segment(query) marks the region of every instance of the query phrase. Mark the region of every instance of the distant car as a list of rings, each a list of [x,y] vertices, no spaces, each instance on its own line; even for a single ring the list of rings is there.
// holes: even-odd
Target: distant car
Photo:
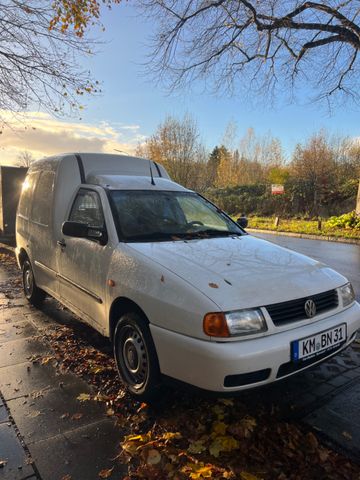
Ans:
[[[35,162],[30,168],[24,184],[17,215],[17,259],[22,271],[25,297],[34,305],[40,305],[46,293],[54,297],[112,341],[119,374],[130,392],[139,398],[148,399],[154,395],[165,376],[211,391],[232,392],[269,383],[294,374],[341,351],[353,341],[360,326],[360,306],[355,300],[352,287],[345,277],[317,261],[249,235],[225,213],[200,195],[172,181],[163,167],[155,162],[133,157],[85,153],[59,156]]]

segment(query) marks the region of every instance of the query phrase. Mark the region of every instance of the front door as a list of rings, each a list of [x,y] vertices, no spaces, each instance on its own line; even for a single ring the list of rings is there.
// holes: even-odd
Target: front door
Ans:
[[[106,280],[112,249],[109,244],[101,245],[98,241],[85,238],[77,238],[65,236],[58,242],[58,247],[61,251],[59,257],[59,275],[60,295],[66,304],[75,308],[76,313],[86,314],[84,319],[93,324],[98,330],[103,331],[105,327],[105,304]],[[68,220],[85,224],[93,227],[106,228],[103,210],[99,193],[94,190],[82,187],[77,194],[73,203]]]

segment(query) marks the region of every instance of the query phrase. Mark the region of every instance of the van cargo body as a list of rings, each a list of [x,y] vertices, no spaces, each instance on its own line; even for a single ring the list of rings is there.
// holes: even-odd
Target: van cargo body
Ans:
[[[72,153],[37,161],[30,167],[24,183],[17,214],[16,239],[16,256],[23,274],[24,292],[31,304],[40,305],[46,294],[55,298],[103,335],[111,339],[120,377],[133,395],[148,400],[158,392],[164,375],[204,389],[219,392],[231,392],[261,385],[287,377],[326,359],[344,349],[353,341],[360,326],[360,307],[346,278],[323,264],[297,253],[251,236],[227,215],[203,197],[172,181],[163,166],[153,161],[130,156],[82,153]]]

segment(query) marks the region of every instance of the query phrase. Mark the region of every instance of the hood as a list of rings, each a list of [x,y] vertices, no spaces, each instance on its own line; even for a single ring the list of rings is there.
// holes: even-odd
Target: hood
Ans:
[[[308,296],[339,287],[347,281],[343,276],[323,264],[303,255],[249,235],[244,236],[168,242],[140,243],[127,244],[139,253],[148,257],[177,275],[207,296],[223,311],[262,306]]]

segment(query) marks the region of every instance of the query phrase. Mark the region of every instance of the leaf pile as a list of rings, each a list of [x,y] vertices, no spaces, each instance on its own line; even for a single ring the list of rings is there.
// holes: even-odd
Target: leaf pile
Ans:
[[[212,399],[167,388],[158,403],[152,405],[140,404],[128,396],[118,379],[109,345],[85,326],[72,325],[60,326],[47,332],[46,336],[55,351],[56,358],[66,370],[70,370],[87,379],[95,388],[96,394],[81,394],[78,401],[98,401],[106,403],[107,413],[116,419],[124,434],[120,447],[119,459],[129,465],[128,479],[222,479],[258,480],[263,479],[294,480],[318,478],[323,479],[355,480],[360,478],[360,469],[342,456],[322,446],[316,436],[299,425],[281,420],[274,405],[261,402],[254,405],[254,397],[251,393],[241,399]]]
[[[22,289],[22,282],[20,273],[18,268],[16,262],[14,255],[9,251],[5,249],[0,247],[0,264],[2,268],[4,268],[9,275],[8,279],[6,281],[0,282],[0,292],[5,298],[9,299],[13,299],[21,295]]]

